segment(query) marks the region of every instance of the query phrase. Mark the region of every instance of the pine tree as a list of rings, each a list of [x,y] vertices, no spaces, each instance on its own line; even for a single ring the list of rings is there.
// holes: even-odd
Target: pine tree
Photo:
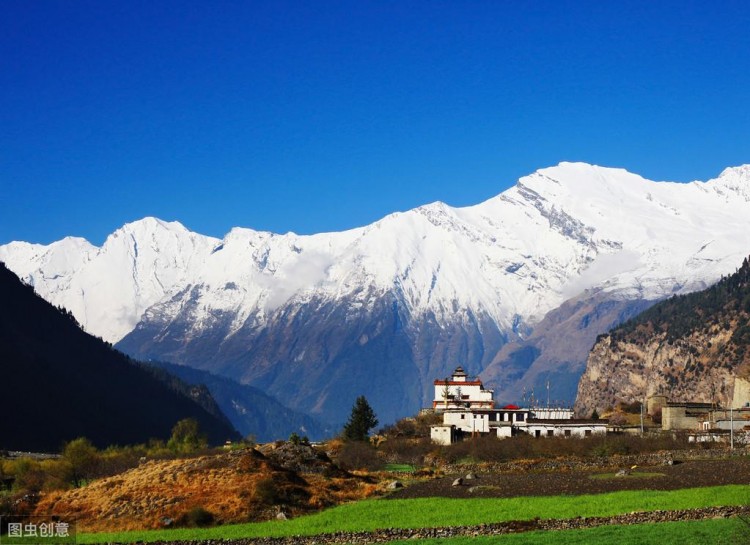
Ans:
[[[378,421],[373,410],[364,396],[359,396],[356,400],[351,412],[349,419],[343,430],[343,438],[354,441],[363,441],[367,439],[369,431],[377,425]]]

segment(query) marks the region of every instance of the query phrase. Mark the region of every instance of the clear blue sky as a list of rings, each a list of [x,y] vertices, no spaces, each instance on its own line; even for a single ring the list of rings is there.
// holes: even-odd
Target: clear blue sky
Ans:
[[[474,204],[501,192],[520,176],[564,160],[623,167],[650,178],[683,181],[714,178],[724,167],[750,162],[750,8],[746,2],[470,1],[289,2],[5,0],[0,20],[0,244],[14,239],[47,243],[67,235],[84,236],[97,245],[119,225],[149,215],[180,221],[192,230],[220,237],[235,225],[279,232],[310,233],[365,225],[387,214],[437,200],[454,205]]]

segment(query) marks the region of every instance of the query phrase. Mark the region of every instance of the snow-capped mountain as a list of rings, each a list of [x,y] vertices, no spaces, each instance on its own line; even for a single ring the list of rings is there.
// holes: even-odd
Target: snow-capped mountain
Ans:
[[[99,249],[83,239],[70,237],[46,246],[21,242],[13,242],[0,248],[0,259],[24,281],[34,286],[38,293],[53,304],[65,307],[71,311],[85,330],[110,342],[116,342],[135,327],[145,310],[175,289],[191,281],[191,275],[207,253],[217,244],[218,240],[192,233],[176,222],[166,223],[154,218],[146,218],[140,221],[128,224],[111,234]]]
[[[430,399],[433,378],[446,376],[459,362],[472,373],[482,373],[508,341],[523,340],[547,314],[570,299],[596,294],[597,300],[642,301],[699,289],[734,271],[750,248],[750,166],[727,169],[715,180],[687,184],[649,181],[625,171],[576,163],[563,163],[520,179],[514,187],[487,201],[471,207],[455,208],[439,202],[388,216],[368,226],[343,232],[301,236],[291,233],[283,235],[236,228],[220,240],[191,233],[179,224],[149,218],[127,225],[112,234],[100,249],[71,237],[45,247],[17,242],[0,247],[0,259],[52,303],[68,307],[87,330],[137,356],[160,358],[222,373],[263,388],[293,408],[307,410],[333,422],[344,420],[356,395],[367,394],[384,422],[413,411]],[[503,392],[517,392],[524,373],[501,385]]]

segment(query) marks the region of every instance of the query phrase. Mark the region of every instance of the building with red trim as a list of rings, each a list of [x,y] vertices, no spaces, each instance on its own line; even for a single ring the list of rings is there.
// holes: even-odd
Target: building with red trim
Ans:
[[[433,410],[440,412],[453,409],[494,409],[494,391],[485,389],[481,381],[477,378],[470,380],[463,368],[458,366],[449,378],[434,381],[435,394],[433,401]]]

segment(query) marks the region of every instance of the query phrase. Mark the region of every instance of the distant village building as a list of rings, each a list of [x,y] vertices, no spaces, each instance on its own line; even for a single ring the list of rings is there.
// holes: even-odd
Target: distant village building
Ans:
[[[607,430],[607,422],[603,420],[558,420],[530,419],[524,428],[526,433],[535,437],[587,437],[597,434],[604,434]]]
[[[661,426],[664,431],[678,431],[687,432],[689,441],[694,442],[747,442],[750,435],[750,381],[744,378],[736,377],[734,381],[733,393],[729,408],[718,407],[716,403],[696,402],[669,402],[665,396],[652,396],[647,401],[648,413],[653,415],[661,410]]]
[[[740,377],[736,377],[734,380],[733,391],[732,408],[738,409],[741,408],[750,408],[750,380]]]
[[[572,408],[566,407],[532,407],[530,411],[534,414],[534,418],[548,420],[572,420],[574,416],[574,412]]]
[[[606,433],[607,422],[595,420],[573,420],[573,410],[569,408],[542,407],[536,408],[524,408],[511,404],[496,409],[494,399],[494,392],[485,388],[478,379],[470,380],[463,369],[459,366],[448,379],[434,381],[435,395],[433,402],[433,410],[443,415],[443,423],[431,427],[431,439],[435,444],[450,445],[465,436],[493,435],[499,438],[506,438],[521,434],[527,434],[537,437],[563,436],[574,437],[583,437],[598,433]]]
[[[662,430],[667,431],[688,430],[688,431],[729,428],[730,424],[715,425],[720,422],[733,420],[732,415],[738,415],[738,421],[742,421],[750,411],[750,381],[744,378],[735,377],[733,387],[733,393],[729,408],[723,408],[714,403],[686,401],[688,402],[679,402],[669,401],[666,396],[660,395],[650,396],[647,401],[648,414],[653,415],[661,411]]]
[[[662,408],[662,429],[666,431],[679,430],[698,430],[705,416],[716,406],[710,403],[686,402],[667,402]]]
[[[442,411],[451,409],[478,408],[494,408],[494,391],[485,389],[479,379],[469,380],[465,371],[459,365],[448,379],[434,381],[435,394],[433,402],[433,410]]]

